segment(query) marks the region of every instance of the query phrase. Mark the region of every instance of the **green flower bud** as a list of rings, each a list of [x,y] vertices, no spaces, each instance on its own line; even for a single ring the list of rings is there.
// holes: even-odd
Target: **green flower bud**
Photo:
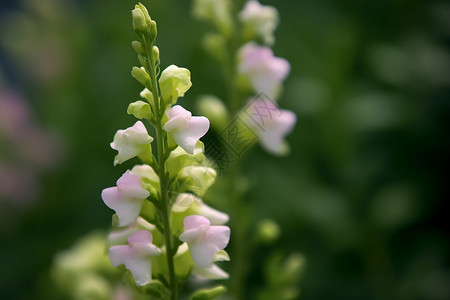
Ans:
[[[216,287],[208,289],[202,289],[197,291],[191,296],[191,300],[208,300],[216,298],[220,296],[226,292],[227,290],[225,286],[220,285]]]
[[[166,101],[175,104],[178,98],[179,97],[183,97],[185,93],[192,85],[190,78],[190,71],[185,68],[180,68],[174,65],[171,65],[162,72],[159,81],[161,93],[161,97]]]
[[[267,219],[259,222],[257,229],[257,239],[261,242],[265,244],[269,244],[273,242],[279,237],[280,233],[280,229],[277,223],[269,219]]]
[[[222,101],[217,97],[213,95],[204,95],[200,96],[196,103],[199,114],[204,116],[208,118],[211,122],[211,126],[218,132],[225,128],[229,123],[229,113],[226,107]]]
[[[128,114],[133,115],[137,118],[140,119],[149,119],[151,118],[151,114],[150,105],[147,103],[143,101],[137,101],[130,104],[129,105],[127,111]]]
[[[153,280],[147,285],[146,285],[144,289],[145,293],[146,293],[156,298],[157,299],[163,299],[167,297],[170,293],[170,291],[158,280]]]
[[[132,76],[139,82],[146,87],[151,85],[150,78],[146,71],[144,67],[139,68],[137,67],[133,67],[131,73]]]
[[[152,50],[153,54],[154,61],[157,62],[159,59],[159,53],[160,55],[159,48],[157,46],[153,46]]]
[[[195,0],[193,4],[193,9],[192,14],[197,18],[208,22],[215,26],[223,35],[227,36],[231,36],[234,30],[234,23],[232,13],[232,8],[233,4],[231,0]]]
[[[205,157],[203,153],[204,151],[204,144],[199,140],[196,145],[194,150],[194,154],[190,154],[188,153],[180,147],[178,147],[173,151],[171,152],[169,157],[166,161],[166,166],[167,170],[171,176],[176,176],[181,169],[187,166],[199,165],[203,162]]]
[[[157,35],[156,22],[152,20],[146,8],[143,4],[139,3],[135,7],[132,11],[132,15],[133,27],[135,31],[139,34],[144,34],[148,38],[150,42],[154,41]]]
[[[143,66],[146,66],[148,64],[147,59],[145,56],[138,54],[138,59],[139,63]]]
[[[177,180],[180,186],[180,191],[184,192],[188,191],[192,192],[201,198],[205,194],[208,189],[214,182],[217,174],[215,170],[211,168],[203,166],[189,166],[182,169],[177,176]]]
[[[136,53],[144,56],[146,55],[145,49],[141,43],[142,42],[136,41],[132,41],[132,43],[131,44]]]
[[[140,96],[148,101],[148,103],[149,103],[153,105],[154,104],[154,100],[153,95],[146,87],[145,89],[141,91]]]
[[[150,23],[150,36],[153,41],[156,38],[157,34],[157,25],[155,21],[151,20]]]
[[[144,33],[148,31],[148,29],[144,14],[142,10],[136,5],[136,8],[132,10],[132,19],[133,27],[136,32],[139,32]]]

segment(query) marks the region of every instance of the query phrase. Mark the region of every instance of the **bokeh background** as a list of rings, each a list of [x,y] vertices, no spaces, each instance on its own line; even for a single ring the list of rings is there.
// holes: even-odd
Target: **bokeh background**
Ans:
[[[276,34],[275,54],[289,60],[293,67],[279,105],[296,112],[299,123],[288,139],[292,150],[290,157],[276,158],[255,147],[247,158],[244,169],[252,185],[248,200],[254,207],[255,219],[271,217],[280,224],[283,233],[276,244],[260,251],[302,252],[307,261],[300,285],[302,299],[450,299],[450,286],[448,218],[448,172],[450,101],[450,5],[447,1],[391,0],[308,0],[284,1],[266,0],[262,3],[277,6],[282,20]],[[116,130],[130,126],[134,120],[125,113],[128,103],[137,99],[140,86],[130,75],[131,67],[138,62],[130,44],[134,37],[130,15],[134,1],[78,0],[0,1],[0,299],[59,299],[49,273],[55,253],[68,248],[79,238],[95,229],[107,230],[112,213],[100,200],[101,189],[112,185],[125,169],[112,166],[114,151],[108,147]],[[159,27],[158,41],[163,67],[173,63],[191,69],[193,86],[181,103],[193,109],[196,97],[201,94],[226,95],[217,66],[203,52],[199,38],[209,28],[189,16],[190,1],[155,0],[145,2]],[[253,288],[260,284],[258,264],[254,264],[248,285]]]

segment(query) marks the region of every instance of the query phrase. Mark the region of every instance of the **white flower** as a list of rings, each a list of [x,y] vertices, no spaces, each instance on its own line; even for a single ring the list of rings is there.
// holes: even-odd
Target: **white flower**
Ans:
[[[117,267],[123,264],[130,271],[135,281],[137,286],[143,286],[151,282],[151,270],[152,268],[151,257],[160,255],[161,252],[159,248],[152,244],[152,233],[143,230],[133,233],[128,240],[128,245],[122,245],[114,246],[109,249],[109,258],[113,266]]]
[[[262,5],[256,0],[251,0],[246,3],[243,9],[239,14],[239,18],[244,24],[244,30],[246,30],[250,36],[255,35],[255,34],[259,36],[263,39],[265,44],[273,45],[274,41],[274,32],[277,26],[279,21],[278,12],[274,7]]]
[[[187,153],[192,154],[194,153],[195,146],[197,142],[201,137],[205,135],[209,128],[209,120],[205,117],[202,116],[198,117],[192,117],[192,114],[179,105],[177,105],[166,111],[166,114],[169,120],[167,122],[164,126],[164,128],[167,132],[172,133],[174,139],[178,145],[184,149]]]
[[[188,193],[180,193],[177,197],[172,207],[172,211],[178,213],[186,212],[188,210],[194,214],[206,217],[210,221],[212,225],[223,225],[229,221],[229,216],[225,213],[219,211],[207,205],[199,198],[192,194]]]
[[[223,250],[228,244],[230,237],[230,229],[226,226],[211,226],[209,220],[203,216],[193,215],[185,218],[183,222],[185,229],[184,233],[180,235],[180,240],[187,243],[188,245],[191,256],[194,262],[200,266],[206,268],[212,267],[214,257],[218,251]]]
[[[153,139],[148,133],[144,125],[141,121],[137,121],[133,126],[128,128],[124,130],[118,130],[115,135],[112,143],[110,144],[113,149],[119,152],[116,156],[114,161],[114,165],[120,164],[142,153],[149,148],[149,146]]]
[[[252,116],[254,122],[248,124],[257,132],[261,146],[271,153],[277,155],[283,155],[288,153],[289,149],[287,144],[284,140],[285,136],[291,132],[296,123],[296,115],[291,111],[279,109],[273,102],[266,100],[256,100],[249,106],[248,111]]]
[[[274,100],[276,97],[280,86],[282,82],[287,76],[290,70],[290,65],[287,60],[274,56],[273,52],[270,48],[256,45],[257,44],[251,42],[244,45],[239,51],[239,58],[240,60],[238,68],[239,72],[248,77],[255,92],[260,93],[265,93],[270,99]]]
[[[135,222],[140,213],[141,208],[145,199],[151,194],[142,187],[142,183],[139,176],[128,171],[120,177],[117,182],[117,187],[107,188],[103,190],[101,195],[104,202],[107,206],[115,211],[118,217],[120,226],[127,226]]]

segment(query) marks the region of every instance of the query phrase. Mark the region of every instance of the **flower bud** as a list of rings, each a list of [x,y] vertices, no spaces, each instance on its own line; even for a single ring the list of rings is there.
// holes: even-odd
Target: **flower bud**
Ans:
[[[148,31],[148,29],[143,11],[136,5],[135,9],[132,10],[132,19],[133,27],[136,32],[139,32],[144,33]]]
[[[260,221],[257,228],[257,239],[264,244],[269,244],[273,242],[279,237],[280,233],[280,229],[277,223],[269,219],[268,219]]]
[[[151,85],[150,78],[146,71],[144,67],[139,68],[137,67],[133,67],[131,73],[132,76],[143,85],[146,87]]]
[[[159,48],[157,46],[153,46],[152,50],[153,54],[153,58],[156,63],[159,59]]]
[[[192,295],[191,299],[194,300],[205,300],[214,299],[220,296],[226,292],[227,290],[225,286],[221,285],[216,287],[208,289],[202,289],[197,291]]]
[[[147,66],[147,58],[145,56],[138,54],[138,59],[139,63],[143,66]]]
[[[151,118],[151,114],[150,105],[147,103],[143,101],[137,101],[130,104],[129,105],[127,111],[128,114],[133,115],[137,118],[140,119],[149,119]]]
[[[192,85],[190,78],[190,71],[185,68],[180,68],[174,65],[171,65],[162,71],[159,81],[161,92],[161,97],[166,101],[175,104],[178,98],[179,97],[183,97],[185,93]]]
[[[227,126],[229,122],[229,114],[227,109],[223,102],[217,97],[213,95],[203,95],[198,99],[196,103],[197,105],[197,109],[200,114],[211,120],[211,126],[218,132]]]
[[[132,41],[132,43],[131,44],[136,53],[144,56],[146,55],[145,50],[142,44],[140,43],[142,42],[136,41]]]
[[[214,183],[217,174],[215,170],[211,168],[203,166],[189,166],[182,169],[178,174],[177,179],[180,184],[180,191],[189,191],[195,194],[200,197],[204,195],[209,187]]]
[[[153,42],[155,40],[157,33],[156,22],[152,20],[146,8],[143,4],[139,3],[135,7],[132,11],[132,15],[133,27],[136,33],[145,35],[148,38],[149,42]]]

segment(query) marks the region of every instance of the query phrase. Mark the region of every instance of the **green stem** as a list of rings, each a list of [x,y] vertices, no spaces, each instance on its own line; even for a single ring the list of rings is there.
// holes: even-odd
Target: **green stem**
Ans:
[[[160,162],[159,173],[161,193],[161,201],[162,209],[161,213],[162,217],[164,232],[164,236],[166,248],[166,252],[167,262],[169,274],[169,284],[171,291],[171,299],[177,299],[177,287],[174,269],[174,265],[173,258],[174,254],[172,242],[172,237],[170,225],[170,208],[168,194],[168,182],[165,169],[164,141],[163,131],[160,125],[161,123],[159,119],[157,129],[158,151],[158,161]]]
[[[165,166],[167,146],[165,142],[165,133],[162,127],[162,118],[164,111],[164,105],[162,108],[159,99],[159,91],[156,78],[155,62],[152,49],[153,47],[153,43],[149,43],[144,36],[146,54],[149,60],[149,66],[150,70],[146,70],[149,74],[151,83],[151,91],[153,95],[154,104],[156,112],[156,131],[158,155],[158,173],[160,181],[161,199],[161,213],[166,250],[167,263],[169,275],[169,285],[171,292],[170,299],[175,300],[177,299],[177,286],[174,269],[174,262],[173,260],[174,252],[170,222],[170,209],[168,193],[169,184],[169,180],[167,176]]]

